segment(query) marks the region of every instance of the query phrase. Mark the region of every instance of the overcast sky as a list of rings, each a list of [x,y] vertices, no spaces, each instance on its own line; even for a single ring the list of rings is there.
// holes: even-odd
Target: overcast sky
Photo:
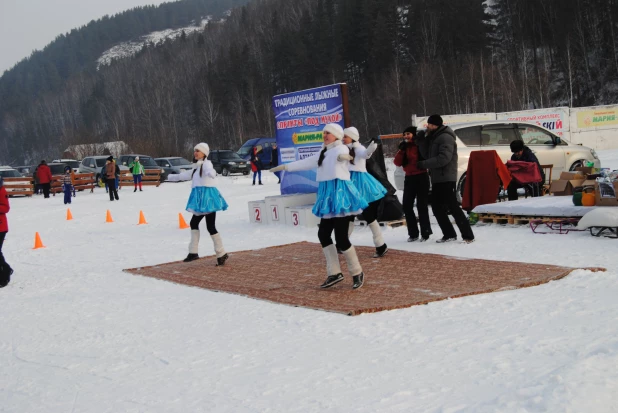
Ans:
[[[56,36],[88,23],[89,21],[98,19],[107,14],[111,15],[138,6],[153,4],[157,5],[164,2],[160,0],[0,0],[0,75],[24,58],[30,55],[34,49],[40,50],[54,40]],[[166,0],[170,2],[174,0]]]

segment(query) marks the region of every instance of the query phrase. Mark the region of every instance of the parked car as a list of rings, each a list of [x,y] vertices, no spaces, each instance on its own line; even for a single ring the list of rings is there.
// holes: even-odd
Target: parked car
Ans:
[[[244,175],[248,175],[251,170],[250,162],[242,158],[236,153],[231,150],[211,150],[208,159],[211,161],[216,172],[226,176],[233,173],[241,173]]]
[[[67,165],[68,164],[63,163],[59,163],[51,162],[53,163],[49,163],[46,165],[50,168],[52,176],[53,175],[62,175],[64,174],[64,170]]]
[[[276,142],[276,138],[263,137],[259,138],[255,138],[247,140],[236,153],[243,159],[248,161],[250,158],[254,147],[258,148],[259,157],[265,167],[269,167],[268,166],[271,160],[272,152],[272,145]]]
[[[17,170],[9,166],[0,166],[0,177],[5,178],[13,178],[22,177],[25,175],[23,175]]]
[[[129,169],[131,169],[127,167],[134,161],[135,157],[139,157],[139,161],[143,166],[145,170],[150,169],[157,169],[161,171],[160,181],[163,182],[167,177],[166,171],[156,163],[152,157],[146,155],[136,154],[125,154],[119,156],[117,161],[119,165],[123,166]]]
[[[79,169],[80,163],[80,161],[73,159],[57,159],[52,161],[52,163],[63,163],[71,167],[73,171],[77,173]]]
[[[84,158],[81,162],[78,171],[80,173],[94,173],[97,182],[100,178],[101,169],[106,163],[106,161],[109,155],[103,155],[101,156],[92,156]],[[127,173],[130,169],[124,165],[118,164],[121,173]]]
[[[171,174],[178,174],[184,171],[192,168],[192,163],[186,159],[181,157],[165,157],[163,158],[155,158],[154,160],[160,168],[161,167],[164,171],[162,175],[166,180],[170,173]]]
[[[541,165],[553,164],[552,179],[558,179],[562,171],[572,171],[588,162],[593,162],[595,167],[600,168],[601,163],[594,149],[579,145],[570,143],[546,129],[533,123],[523,122],[488,121],[480,121],[476,122],[456,123],[449,125],[456,135],[458,159],[457,193],[460,198],[465,184],[468,161],[472,151],[485,150],[496,150],[502,161],[505,162],[511,159],[510,142],[521,139],[536,155]],[[397,167],[394,172],[395,187],[403,191],[405,175],[401,167]]]
[[[15,169],[20,172],[23,176],[30,176],[33,174],[35,170],[37,165],[32,165],[28,166],[18,166],[13,169]]]

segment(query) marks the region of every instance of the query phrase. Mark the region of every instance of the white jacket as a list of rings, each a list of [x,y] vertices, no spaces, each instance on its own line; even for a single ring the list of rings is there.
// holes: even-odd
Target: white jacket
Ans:
[[[291,172],[314,169],[317,168],[316,181],[321,182],[337,179],[344,180],[350,180],[350,175],[347,160],[339,161],[337,156],[344,154],[349,156],[349,150],[347,146],[343,145],[341,141],[338,140],[328,145],[322,165],[318,167],[319,153],[310,157],[286,164],[286,169]]]
[[[216,172],[211,161],[206,160],[202,163],[198,162],[194,164],[192,170],[186,170],[178,174],[172,174],[168,175],[168,181],[192,180],[192,188],[203,186],[206,187],[216,187]],[[200,178],[200,166],[202,166],[202,175]]]
[[[366,165],[366,160],[371,157],[377,146],[375,143],[371,143],[368,148],[366,148],[358,142],[354,142],[350,144],[347,147],[354,148],[355,152],[354,164],[349,163],[349,170],[357,172],[367,172]]]

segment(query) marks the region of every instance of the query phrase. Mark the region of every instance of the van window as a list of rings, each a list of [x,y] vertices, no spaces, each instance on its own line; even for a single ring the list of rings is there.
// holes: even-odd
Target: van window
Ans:
[[[214,151],[210,153],[210,157],[209,155],[211,161],[217,161],[219,160],[219,156],[218,152],[214,152]]]
[[[526,125],[520,124],[518,126],[518,130],[525,145],[553,145],[553,138],[550,134],[543,130],[539,128],[535,127],[531,125]]]
[[[455,133],[463,143],[467,146],[480,146],[480,138],[481,126],[476,126],[474,127],[469,127],[465,128],[457,129]]]
[[[513,126],[511,125],[490,125],[484,127],[482,131],[481,137],[481,141],[483,146],[491,146],[510,145],[510,142],[514,141],[519,139]]]

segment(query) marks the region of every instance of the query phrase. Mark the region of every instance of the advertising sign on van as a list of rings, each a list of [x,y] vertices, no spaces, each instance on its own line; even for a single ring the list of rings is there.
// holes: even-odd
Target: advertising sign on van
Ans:
[[[281,163],[291,162],[319,154],[323,144],[322,130],[327,123],[337,123],[344,127],[344,108],[347,104],[346,84],[335,84],[317,88],[277,95],[272,98],[272,105],[275,117],[276,137]],[[316,170],[297,172],[287,172],[283,174],[281,181],[281,193],[284,194],[317,192]]]

